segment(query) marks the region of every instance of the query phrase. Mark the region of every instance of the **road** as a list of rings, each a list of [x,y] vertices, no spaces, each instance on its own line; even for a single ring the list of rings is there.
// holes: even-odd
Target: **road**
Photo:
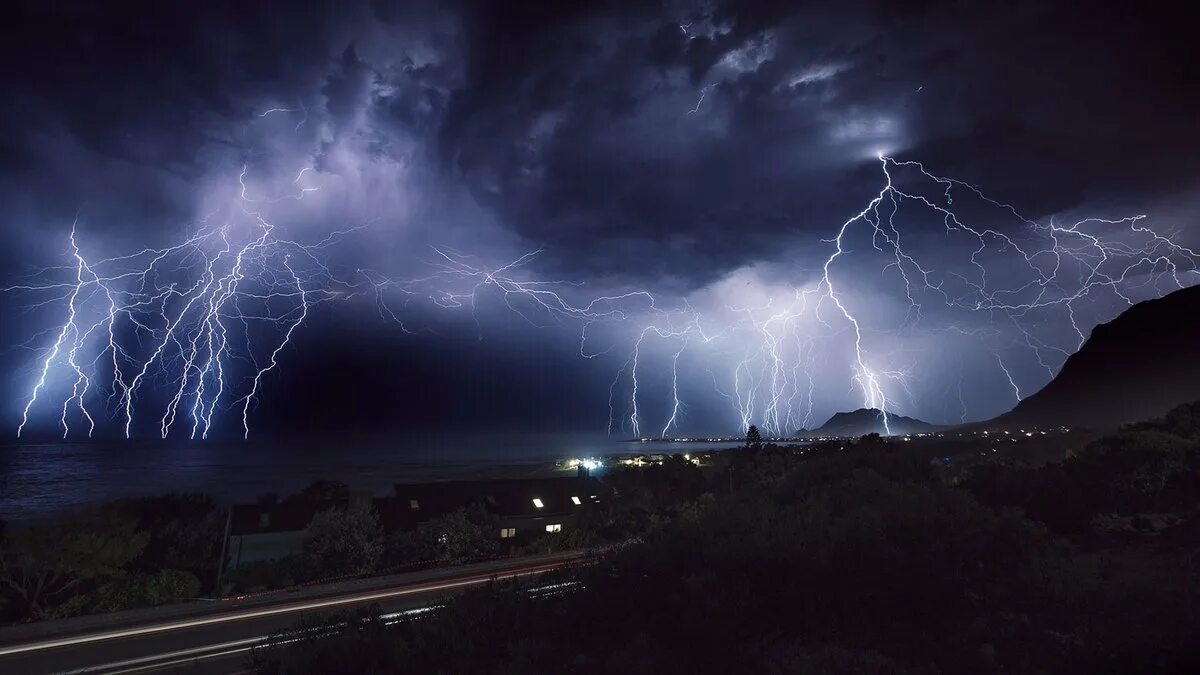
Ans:
[[[400,613],[429,607],[443,597],[496,580],[535,576],[579,563],[582,556],[577,552],[563,554],[509,559],[328,586],[305,589],[303,597],[282,597],[223,601],[219,604],[195,605],[195,614],[83,630],[71,630],[55,636],[53,623],[40,632],[51,633],[33,640],[10,641],[0,632],[0,673],[142,673],[149,672],[228,673],[241,671],[250,650],[264,638],[293,626],[303,616],[375,604],[386,613]]]

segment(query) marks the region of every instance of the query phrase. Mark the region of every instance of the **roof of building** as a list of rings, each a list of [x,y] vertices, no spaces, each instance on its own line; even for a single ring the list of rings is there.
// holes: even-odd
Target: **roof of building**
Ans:
[[[395,485],[394,496],[369,498],[384,531],[415,529],[419,523],[448,514],[460,508],[478,505],[500,518],[538,517],[570,514],[582,506],[607,499],[612,491],[595,478],[582,477],[439,482]],[[288,499],[278,503],[235,505],[231,517],[231,534],[238,535],[292,532],[305,529],[317,513],[336,507],[345,507],[351,500],[364,497],[353,495],[349,499],[329,500]]]
[[[395,494],[402,506],[415,499],[420,510],[445,513],[467,504],[481,504],[490,512],[502,517],[530,516],[569,513],[584,504],[593,503],[606,498],[610,491],[597,479],[589,477],[522,479],[477,481],[449,481],[433,483],[399,484],[395,486]]]
[[[232,507],[230,530],[232,535],[272,533],[298,531],[306,528],[316,513],[332,508],[347,505],[345,500],[291,500],[280,503],[236,505]]]

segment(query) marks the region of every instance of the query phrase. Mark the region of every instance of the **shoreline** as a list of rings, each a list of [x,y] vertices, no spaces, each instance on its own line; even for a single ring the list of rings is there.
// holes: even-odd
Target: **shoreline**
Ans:
[[[165,449],[150,445],[51,443],[0,446],[0,519],[14,526],[39,522],[117,500],[150,497],[173,493],[204,493],[223,505],[252,502],[264,494],[291,494],[319,479],[338,480],[357,490],[382,495],[390,493],[396,483],[547,477],[572,475],[581,459],[619,461],[621,457],[694,453],[697,445],[672,442],[636,443],[615,440],[567,453],[564,447],[527,447],[525,457],[503,454],[507,448],[497,447],[493,453],[472,444],[454,452],[411,452],[412,448],[391,450],[351,446],[337,453],[327,446],[293,449],[263,446],[251,451],[245,447],[222,445]],[[712,442],[705,452],[729,448],[733,444]]]

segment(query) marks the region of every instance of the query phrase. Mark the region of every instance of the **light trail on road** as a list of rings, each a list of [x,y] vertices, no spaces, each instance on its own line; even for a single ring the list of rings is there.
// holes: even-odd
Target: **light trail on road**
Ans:
[[[100,632],[29,643],[0,647],[0,656],[17,655],[127,638],[138,637],[273,616],[292,614],[396,598],[411,595],[478,586],[494,581],[546,573],[574,564],[575,560],[541,564],[517,569],[478,574],[466,577],[411,585],[379,591],[362,592],[330,598],[292,603],[280,606],[246,610],[217,615]]]

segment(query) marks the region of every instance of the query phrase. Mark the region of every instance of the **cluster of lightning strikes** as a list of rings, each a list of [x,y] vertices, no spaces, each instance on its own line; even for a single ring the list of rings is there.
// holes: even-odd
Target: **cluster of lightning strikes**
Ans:
[[[987,315],[990,336],[1002,328],[1013,336],[1003,353],[1033,359],[1049,376],[1086,338],[1075,304],[1096,293],[1132,305],[1131,295],[1154,296],[1200,281],[1200,254],[1145,226],[1143,215],[1114,219],[1087,218],[1067,225],[1034,221],[969,184],[930,173],[922,164],[880,156],[881,188],[868,202],[821,241],[823,264],[800,286],[759,306],[700,312],[686,299],[667,303],[644,289],[580,300],[580,283],[537,279],[529,270],[540,249],[499,267],[481,265],[474,256],[447,248],[433,248],[427,275],[399,281],[375,270],[359,269],[351,279],[336,278],[321,256],[349,230],[308,245],[283,238],[262,213],[262,201],[247,197],[244,180],[235,223],[205,224],[180,244],[97,260],[85,255],[77,227],[69,235],[70,264],[43,270],[4,290],[39,295],[30,308],[57,308],[61,321],[26,344],[39,353],[16,433],[22,434],[35,414],[52,414],[65,438],[75,430],[91,435],[102,418],[118,422],[128,438],[146,417],[164,438],[177,429],[191,438],[207,438],[221,414],[230,414],[248,436],[251,410],[314,304],[370,292],[382,316],[401,323],[404,309],[415,299],[446,309],[469,308],[478,325],[478,304],[495,297],[529,323],[578,325],[580,355],[591,359],[617,350],[621,364],[609,388],[609,429],[668,436],[678,429],[685,410],[680,391],[680,361],[689,351],[707,347],[719,358],[700,357],[717,392],[729,401],[742,430],[754,423],[774,437],[812,426],[816,366],[828,360],[822,346],[834,342],[848,355],[846,387],[859,393],[863,407],[893,413],[911,398],[909,369],[890,367],[888,355],[872,351],[872,338],[885,332],[847,287],[864,272],[845,263],[853,255],[872,254],[910,309],[895,332],[920,328],[932,301],[948,311]],[[653,341],[669,356],[670,400],[648,414],[639,382]],[[943,251],[927,260],[910,242],[933,236],[954,240],[964,253],[955,261]],[[1030,328],[1052,312],[1074,333],[1068,344],[1054,344]],[[598,325],[627,325],[628,342],[597,348],[593,335]],[[1019,401],[1022,389],[998,347],[993,354],[997,372]],[[970,333],[981,329],[950,325],[930,330]],[[920,229],[901,225],[917,213]],[[881,426],[890,434],[889,414],[881,414]],[[731,360],[733,372],[712,370]]]
[[[304,244],[279,237],[248,195],[243,181],[240,201],[234,217],[221,224],[204,223],[181,243],[108,258],[86,256],[79,242],[78,218],[69,233],[70,264],[41,270],[22,282],[2,290],[39,295],[30,310],[58,303],[63,311],[61,324],[34,337],[28,347],[49,335],[49,345],[40,357],[16,433],[20,436],[37,410],[52,409],[65,439],[77,425],[91,437],[100,418],[117,419],[126,438],[146,416],[164,439],[179,426],[190,438],[208,438],[219,413],[233,411],[248,436],[251,409],[258,399],[265,375],[278,367],[279,359],[314,304],[346,294],[322,260],[322,251],[350,231],[335,232],[320,242]],[[62,400],[46,401],[58,374],[65,374],[66,388]],[[312,189],[306,187],[292,197],[299,198]]]

